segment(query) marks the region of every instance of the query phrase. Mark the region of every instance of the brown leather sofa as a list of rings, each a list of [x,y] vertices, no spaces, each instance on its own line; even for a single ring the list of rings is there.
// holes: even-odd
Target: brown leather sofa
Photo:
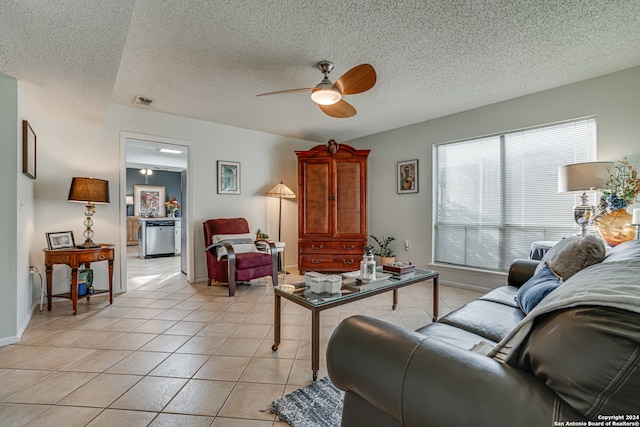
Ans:
[[[568,295],[581,293],[580,282],[604,273],[616,277],[616,272],[625,273],[627,283],[615,285],[616,298],[630,302],[623,310],[614,303],[578,303],[527,318],[514,299],[519,289],[534,273],[538,261],[516,260],[509,271],[507,285],[493,291],[417,331],[412,331],[364,316],[347,317],[334,332],[327,347],[327,367],[332,382],[345,392],[342,426],[491,427],[499,426],[544,427],[563,425],[585,425],[589,422],[625,421],[640,426],[640,292],[640,239],[617,246],[610,251],[604,261],[581,271],[557,288]],[[523,324],[532,325],[516,348],[509,348],[509,337]],[[512,352],[505,362],[495,350],[488,353],[481,348],[493,348],[501,341],[500,349]],[[600,285],[603,290],[611,285],[604,279]],[[543,300],[552,299],[555,291]]]

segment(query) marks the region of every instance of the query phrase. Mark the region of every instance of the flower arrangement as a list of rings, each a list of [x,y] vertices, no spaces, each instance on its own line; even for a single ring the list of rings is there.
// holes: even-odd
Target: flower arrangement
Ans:
[[[170,213],[173,213],[179,209],[180,205],[175,196],[173,196],[169,195],[169,199],[165,204]]]
[[[618,160],[613,170],[609,171],[609,179],[604,183],[604,187],[600,190],[602,193],[599,203],[591,220],[596,220],[603,217],[609,213],[623,209],[634,202],[640,192],[640,177],[638,177],[638,173],[636,165],[630,164],[626,156]]]

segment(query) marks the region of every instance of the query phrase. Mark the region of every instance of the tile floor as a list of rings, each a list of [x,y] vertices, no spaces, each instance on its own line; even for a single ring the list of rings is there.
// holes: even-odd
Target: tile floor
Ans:
[[[277,352],[272,351],[273,295],[270,279],[254,281],[250,286],[240,285],[234,298],[228,298],[226,286],[208,286],[204,283],[189,284],[179,271],[179,258],[138,259],[135,247],[128,247],[128,292],[114,297],[113,305],[109,305],[107,296],[95,296],[90,303],[80,300],[77,316],[71,316],[71,301],[55,302],[51,312],[36,310],[20,343],[0,348],[0,425],[5,426],[176,426],[253,427],[286,425],[267,411],[273,400],[311,382],[310,353],[310,315],[304,308],[283,300],[282,341]],[[323,351],[335,326],[344,318],[354,314],[365,314],[414,329],[430,322],[432,306],[431,281],[400,289],[400,306],[391,311],[391,293],[385,294],[324,311],[321,315],[321,346]],[[444,314],[479,296],[478,292],[441,286],[440,315]],[[293,272],[283,280],[292,283],[302,278]],[[325,361],[322,356],[319,378],[326,375]]]

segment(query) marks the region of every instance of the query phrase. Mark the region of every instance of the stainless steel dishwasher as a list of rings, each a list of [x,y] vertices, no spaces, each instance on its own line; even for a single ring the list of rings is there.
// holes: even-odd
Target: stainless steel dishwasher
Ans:
[[[149,220],[147,219],[141,229],[141,239],[139,243],[139,256],[143,258],[166,256],[175,256],[175,220]]]

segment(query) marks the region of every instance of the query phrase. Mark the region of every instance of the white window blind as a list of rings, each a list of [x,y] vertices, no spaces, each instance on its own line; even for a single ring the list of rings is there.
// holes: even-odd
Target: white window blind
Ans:
[[[527,258],[532,241],[557,240],[580,231],[573,219],[573,206],[578,203],[577,196],[557,193],[557,166],[596,160],[596,119],[591,118],[576,121],[459,142],[434,146],[435,218],[435,262],[504,272],[515,258]]]

